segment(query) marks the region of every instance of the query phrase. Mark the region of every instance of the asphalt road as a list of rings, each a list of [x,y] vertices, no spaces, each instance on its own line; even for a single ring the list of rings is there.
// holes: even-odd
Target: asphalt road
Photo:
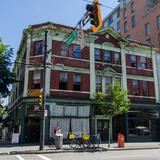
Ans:
[[[92,152],[86,153],[88,152],[78,153],[67,153],[41,154],[35,154],[17,155],[6,155],[0,156],[0,160],[160,160],[160,149],[154,149],[152,150],[134,150],[116,151],[97,152]]]

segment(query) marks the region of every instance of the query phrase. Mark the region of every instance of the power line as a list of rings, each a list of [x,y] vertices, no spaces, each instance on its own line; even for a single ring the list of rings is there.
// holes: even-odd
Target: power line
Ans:
[[[96,3],[97,4],[106,8],[113,9],[115,8],[108,6],[104,5],[101,3]],[[94,3],[96,2],[91,1],[87,0],[82,0],[89,3]]]

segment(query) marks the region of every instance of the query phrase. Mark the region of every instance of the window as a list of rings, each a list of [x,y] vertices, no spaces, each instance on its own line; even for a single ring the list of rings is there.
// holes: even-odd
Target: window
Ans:
[[[109,93],[109,87],[112,82],[112,78],[110,77],[106,77],[105,80],[105,84],[106,90],[105,88],[105,93]]]
[[[66,90],[67,90],[67,72],[60,72],[60,76],[59,85],[59,89]]]
[[[148,34],[149,36],[151,32],[150,28],[150,24],[148,23],[146,24],[145,25],[145,33],[146,37]]]
[[[99,49],[95,49],[95,59],[96,61],[100,61],[101,59],[100,54],[100,50]]]
[[[111,16],[109,19],[109,24],[112,24],[113,22],[113,18]]]
[[[136,27],[136,17],[134,16],[133,15],[131,19],[132,21],[132,28]]]
[[[117,13],[117,18],[121,17],[120,16],[120,10],[118,8]]]
[[[143,96],[147,96],[148,94],[148,88],[147,81],[142,81],[142,92]]]
[[[160,16],[158,16],[157,19],[157,28],[160,29]]]
[[[81,56],[81,52],[80,45],[74,45],[73,50],[73,57],[75,58],[79,58],[80,60]]]
[[[41,71],[39,70],[35,71],[33,73],[33,89],[40,89],[40,83],[41,75]]]
[[[134,95],[138,95],[139,94],[138,85],[138,81],[137,80],[133,80],[132,82],[133,94]]]
[[[126,8],[124,8],[123,13],[124,20],[127,16],[127,12]]]
[[[34,46],[34,53],[35,55],[39,55],[43,54],[43,41],[35,41]]]
[[[136,3],[132,2],[130,8],[131,6],[131,11],[132,13],[135,12],[136,8],[135,4]]]
[[[124,24],[124,31],[125,33],[128,32],[128,25],[126,21]]]
[[[116,64],[120,64],[120,54],[116,52],[114,54],[114,63]]]
[[[120,29],[120,22],[117,22],[117,31],[121,30]]]
[[[68,48],[65,44],[61,44],[61,48],[60,55],[66,57],[68,53]]]
[[[100,76],[96,76],[96,92],[103,90],[102,89],[102,77]]]
[[[82,90],[81,89],[81,78],[80,74],[75,73],[74,75],[73,73],[73,90],[78,91]]]
[[[140,68],[142,69],[146,69],[146,58],[144,57],[140,57]]]
[[[147,45],[151,45],[152,43],[150,38],[145,41],[145,42]]]
[[[137,65],[137,63],[136,56],[132,55],[131,56],[131,65],[132,67],[136,67]]]
[[[105,62],[110,63],[111,62],[111,58],[110,55],[111,55],[110,51],[105,51],[104,56],[104,60]]]
[[[160,49],[160,34],[159,32],[158,37],[159,47]]]

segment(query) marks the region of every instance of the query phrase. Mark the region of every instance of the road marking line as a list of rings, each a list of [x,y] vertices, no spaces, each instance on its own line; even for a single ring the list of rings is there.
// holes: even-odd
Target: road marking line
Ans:
[[[24,158],[23,158],[19,155],[14,155],[20,160],[24,160]]]
[[[42,155],[36,155],[39,157],[43,159],[44,160],[52,160]]]

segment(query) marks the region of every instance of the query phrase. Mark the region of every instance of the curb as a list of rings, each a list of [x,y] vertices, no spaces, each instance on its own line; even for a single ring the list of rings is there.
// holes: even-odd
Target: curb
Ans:
[[[136,148],[108,148],[110,149],[106,148],[95,149],[77,150],[70,150],[72,149],[64,150],[45,150],[41,151],[37,150],[19,151],[15,151],[0,153],[0,156],[10,155],[23,154],[49,154],[64,153],[71,153],[86,152],[98,152],[113,151],[118,151],[133,150],[145,150],[156,149],[160,149],[160,147],[148,147],[150,148],[143,147],[139,148],[140,147]]]

